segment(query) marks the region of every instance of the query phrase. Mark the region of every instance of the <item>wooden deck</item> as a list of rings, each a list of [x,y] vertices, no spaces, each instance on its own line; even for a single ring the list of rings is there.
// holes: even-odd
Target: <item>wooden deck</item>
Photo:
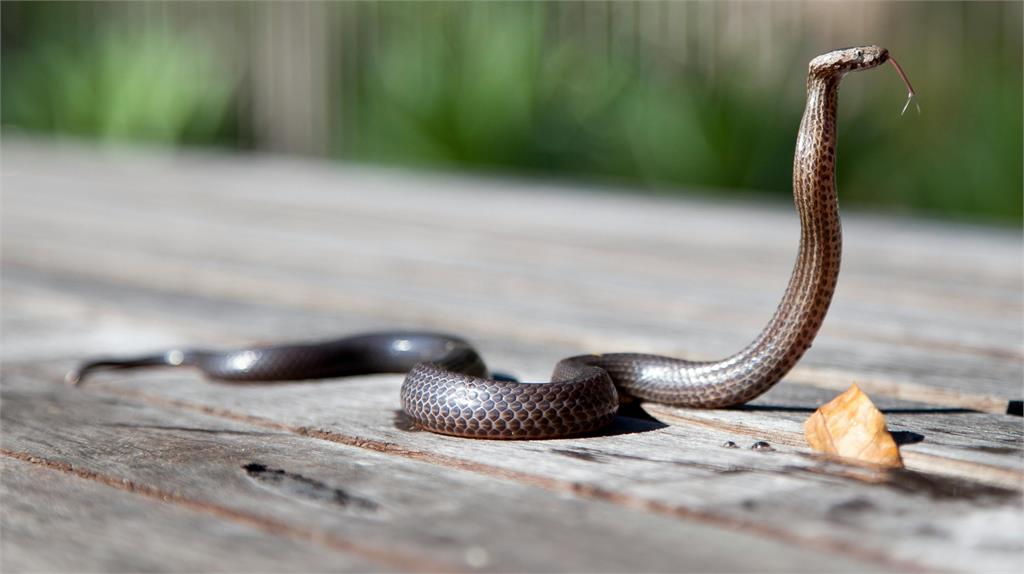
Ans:
[[[83,389],[65,388],[60,379],[78,359],[97,354],[128,354],[181,345],[224,347],[249,342],[318,339],[379,328],[412,327],[459,332],[477,343],[492,367],[531,380],[545,378],[558,358],[580,352],[642,351],[705,359],[732,352],[748,341],[769,317],[784,287],[795,252],[797,217],[787,206],[672,200],[486,178],[457,177],[249,156],[108,152],[8,138],[2,148],[2,571],[911,571],[922,570],[1013,571],[1024,557],[1022,418],[1005,414],[1008,400],[1022,397],[1024,346],[1020,233],[858,214],[846,215],[844,267],[835,302],[814,348],[786,380],[747,409],[698,411],[647,405],[599,436],[531,442],[471,441],[414,431],[398,416],[400,375],[265,386],[212,385],[190,371],[158,370],[103,374]],[[908,470],[887,474],[828,461],[809,453],[800,425],[813,410],[855,382],[876,401],[900,440]],[[773,452],[748,449],[760,439],[772,443]]]

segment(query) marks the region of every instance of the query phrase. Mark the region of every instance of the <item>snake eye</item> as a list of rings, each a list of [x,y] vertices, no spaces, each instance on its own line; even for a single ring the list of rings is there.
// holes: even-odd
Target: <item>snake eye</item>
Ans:
[[[856,56],[859,58],[862,58],[864,54],[863,50],[857,50],[856,52]]]

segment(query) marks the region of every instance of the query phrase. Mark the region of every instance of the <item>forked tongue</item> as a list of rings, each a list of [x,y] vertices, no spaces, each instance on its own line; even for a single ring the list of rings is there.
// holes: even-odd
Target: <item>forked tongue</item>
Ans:
[[[915,98],[915,92],[906,74],[896,60],[890,56],[889,59],[906,86],[908,91],[906,103],[902,108],[901,115],[904,115],[911,102],[913,102],[919,114],[922,112],[920,106]]]

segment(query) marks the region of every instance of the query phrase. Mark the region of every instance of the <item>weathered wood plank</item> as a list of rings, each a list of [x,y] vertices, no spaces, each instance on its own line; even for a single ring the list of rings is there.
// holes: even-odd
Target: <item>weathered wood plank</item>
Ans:
[[[794,229],[779,223],[795,220],[788,207],[773,208],[692,201],[669,201],[659,198],[575,192],[572,188],[494,178],[488,179],[351,167],[341,170],[319,163],[262,156],[258,161],[240,161],[229,156],[180,154],[173,157],[129,150],[110,155],[75,146],[60,147],[9,140],[4,143],[5,173],[11,182],[45,178],[48,193],[108,193],[123,198],[126,188],[139,202],[160,201],[164,207],[206,212],[219,203],[244,211],[262,203],[280,216],[280,209],[293,208],[302,214],[348,212],[414,221],[423,225],[435,220],[469,231],[522,235],[551,231],[590,240],[596,236],[609,248],[624,249],[636,245],[621,240],[650,238],[677,243],[726,244],[739,251],[754,249],[772,254],[774,244],[791,245]],[[1019,273],[1006,267],[1005,261],[1020,252],[1013,234],[990,229],[902,219],[866,218],[854,213],[846,224],[865,227],[861,242],[850,250],[855,253],[869,246],[881,256],[874,259],[897,276],[919,272],[921,261],[908,268],[903,253],[919,250],[938,277],[947,278],[950,261],[967,266],[970,271],[992,271],[1016,286],[1020,281]],[[137,181],[148,181],[146,188],[131,188]],[[735,233],[738,229],[756,231],[751,235]],[[583,214],[587,217],[564,217],[569,213]],[[749,237],[764,237],[752,245]]]
[[[177,572],[215,569],[226,572],[293,572],[299,564],[305,569],[327,572],[340,571],[368,572],[382,570],[382,564],[296,537],[283,536],[272,529],[273,521],[255,521],[251,524],[229,520],[208,511],[200,511],[140,494],[127,494],[123,489],[78,476],[58,465],[46,466],[41,459],[31,462],[0,456],[0,495],[5,503],[0,518],[0,568],[5,572],[140,572]]]
[[[295,305],[315,304],[329,310],[362,310],[397,320],[444,322],[446,328],[512,336],[525,340],[586,341],[594,352],[618,348],[705,358],[731,352],[747,341],[758,328],[751,324],[743,334],[729,321],[731,332],[725,333],[721,326],[684,329],[668,326],[666,319],[652,320],[653,310],[637,315],[619,310],[593,311],[607,306],[584,300],[575,308],[566,301],[545,303],[551,297],[540,297],[541,303],[498,304],[481,295],[472,299],[445,292],[439,283],[432,291],[416,285],[408,286],[398,276],[382,283],[351,280],[312,269],[292,269],[286,274],[274,273],[275,258],[247,265],[228,257],[200,265],[188,255],[154,257],[149,250],[112,252],[105,246],[112,243],[135,244],[134,238],[95,244],[87,234],[74,243],[41,234],[28,244],[14,244],[22,250],[8,261],[33,263],[43,261],[90,276],[107,278],[147,286],[163,286],[210,295]],[[1021,374],[1021,361],[1010,348],[955,343],[900,345],[896,334],[881,337],[878,342],[829,339],[827,328],[804,364],[847,373],[849,377],[859,376],[933,385],[952,391],[960,390],[964,377],[972,377],[972,389],[1006,401],[1010,381]],[[333,260],[344,264],[344,257],[320,253],[316,261]],[[281,253],[277,260],[295,259]],[[511,299],[518,302],[537,294]],[[988,328],[975,322],[975,329]],[[474,283],[468,277],[462,283]],[[805,372],[803,378],[814,380]]]
[[[699,244],[689,251],[645,238],[623,238],[632,243],[611,243],[595,229],[594,238],[539,238],[525,231],[497,230],[483,238],[487,247],[494,247],[482,261],[480,255],[478,232],[440,220],[419,219],[411,222],[385,215],[318,208],[292,207],[282,214],[283,205],[260,205],[250,200],[212,195],[179,198],[187,203],[168,203],[150,194],[140,194],[127,204],[118,201],[116,190],[90,189],[87,184],[66,195],[47,190],[43,197],[15,196],[19,217],[57,221],[69,226],[96,226],[102,219],[52,213],[45,196],[57,196],[85,214],[98,211],[125,219],[124,229],[105,231],[126,233],[158,215],[169,226],[185,225],[198,234],[225,230],[266,243],[285,238],[315,248],[328,247],[349,256],[362,256],[370,260],[428,262],[451,268],[451,273],[480,265],[519,271],[525,266],[546,274],[563,271],[562,280],[601,278],[610,284],[594,286],[599,289],[624,284],[651,289],[650,276],[679,280],[680,288],[695,288],[694,279],[714,269],[715,279],[738,289],[749,288],[751,279],[777,277],[792,258],[792,238],[779,245],[736,245],[735,241],[711,245]],[[872,273],[867,260],[851,271],[852,294],[868,288],[869,303],[887,302],[903,294],[891,287],[915,288],[905,302],[913,306],[929,302],[940,305],[953,297],[979,293],[1006,298],[1006,304],[1021,306],[1012,285],[999,289],[989,279],[976,285],[978,277],[948,276],[949,281],[936,285],[937,276],[922,276],[918,265],[886,277],[887,268]],[[420,246],[423,231],[435,230],[430,242],[439,249],[428,251],[410,251],[394,248]],[[994,313],[1000,310],[983,299],[967,302],[974,309]],[[538,258],[525,257],[524,247],[540,247],[555,250]],[[12,179],[20,186],[33,187],[47,183],[23,178]],[[181,239],[181,249],[205,242],[201,237]],[[277,215],[275,226],[252,226],[253,221],[267,221]],[[623,271],[619,277],[609,278],[608,263]],[[262,246],[252,257],[275,249]],[[352,234],[347,237],[336,234],[339,227]],[[381,242],[352,241],[355,236]],[[763,292],[763,286],[756,286],[752,293]],[[856,285],[867,278],[872,284]],[[278,242],[278,251],[289,247]],[[728,265],[723,265],[722,257],[728,257]],[[883,279],[887,285],[873,284]]]
[[[533,443],[499,443],[461,440],[393,427],[399,380],[389,377],[310,385],[292,384],[263,389],[239,389],[207,384],[180,375],[154,374],[135,379],[96,384],[89,392],[136,401],[164,408],[214,414],[227,420],[240,420],[270,428],[282,428],[294,434],[414,459],[622,505],[685,517],[699,516],[743,530],[783,536],[794,542],[825,546],[839,552],[855,549],[892,560],[908,560],[932,567],[973,568],[982,560],[998,568],[1017,558],[1024,525],[1017,492],[913,473],[887,477],[809,457],[766,431],[762,437],[773,441],[776,451],[768,453],[720,447],[727,439],[746,445],[756,440],[744,433],[708,426],[656,428],[621,419],[610,435]],[[996,537],[1000,551],[975,545],[977,524],[990,519],[1002,525]],[[857,499],[871,500],[871,510],[840,526],[844,506]],[[907,532],[923,532],[938,523],[944,526],[941,537],[898,538]]]
[[[398,272],[417,279],[414,286],[395,281],[384,293],[405,294],[428,291],[444,291],[449,299],[467,299],[470,306],[493,305],[495,297],[531,291],[529,304],[556,317],[579,307],[599,309],[602,314],[628,316],[643,326],[659,308],[670,314],[660,321],[696,321],[695,329],[721,338],[745,330],[754,331],[764,319],[755,311],[774,302],[775,289],[764,289],[765,278],[749,277],[747,285],[712,294],[708,288],[693,284],[693,279],[677,282],[658,278],[602,279],[598,273],[581,274],[568,270],[560,280],[551,272],[537,274],[520,265],[516,275],[499,267],[416,260],[356,253],[351,243],[331,241],[327,237],[308,247],[309,238],[272,237],[247,225],[233,229],[222,226],[188,232],[190,239],[168,246],[164,238],[153,238],[152,225],[139,222],[131,234],[122,225],[112,232],[95,217],[86,229],[75,232],[82,210],[76,209],[77,215],[57,224],[65,234],[59,237],[47,232],[55,216],[26,217],[10,226],[15,252],[30,251],[12,260],[28,263],[37,259],[29,254],[76,252],[101,248],[130,259],[132,267],[120,273],[130,275],[130,271],[191,262],[203,244],[214,244],[227,232],[243,246],[238,253],[204,253],[202,260],[230,266],[222,272],[253,273],[252,269],[277,269],[281,272],[355,284],[351,288],[371,286],[376,275],[388,280]],[[1013,304],[991,301],[993,318],[986,321],[976,314],[956,322],[940,317],[931,321],[948,332],[943,336],[905,332],[905,326],[887,315],[864,305],[840,313],[831,335],[863,339],[869,335],[882,338],[885,343],[929,349],[944,345],[946,351],[981,352],[994,357],[1020,358],[1020,352],[1005,342],[985,344],[944,341],[964,329],[1010,328],[1000,320]],[[875,300],[896,308],[898,301],[879,297]],[[769,282],[782,288],[783,272]],[[720,300],[692,303],[693,298],[705,300],[714,295]],[[69,233],[81,239],[69,246]],[[131,220],[141,216],[135,212],[121,218]],[[733,294],[736,304],[720,298]],[[698,269],[694,271],[705,276],[712,271]],[[39,205],[40,212],[46,213],[49,205]],[[604,274],[615,259],[607,259]],[[439,252],[445,252],[445,245],[434,245]],[[326,260],[333,261],[329,267],[320,264]],[[895,317],[908,314],[902,308]],[[935,306],[950,305],[945,299]]]
[[[469,567],[464,549],[483,531],[503,533],[510,543],[540,544],[536,561],[487,547],[490,569],[598,568],[560,555],[602,545],[591,557],[607,569],[716,568],[734,535],[754,544],[735,569],[766,566],[750,558],[801,548],[807,559],[765,563],[782,569],[797,563],[819,570],[823,550],[846,558],[832,567],[1008,569],[1024,554],[1020,483],[1024,463],[1019,418],[935,408],[941,405],[999,412],[1018,392],[1024,364],[1019,234],[861,216],[848,217],[846,262],[835,304],[815,347],[787,380],[746,410],[699,412],[649,408],[670,426],[622,416],[609,434],[559,441],[490,444],[412,432],[394,420],[400,376],[261,387],[211,385],[188,373],[158,372],[106,375],[78,394],[55,386],[72,359],[96,353],[143,351],[178,344],[228,345],[261,340],[309,339],[385,327],[429,327],[463,333],[477,341],[493,366],[530,379],[543,379],[557,358],[582,351],[636,350],[706,358],[736,350],[767,319],[781,291],[795,246],[795,218],[789,209],[590,194],[513,182],[321,166],[266,158],[257,162],[202,155],[105,157],[88,151],[6,142],[3,161],[3,389],[22,407],[2,410],[6,432],[14,419],[24,448],[60,465],[93,468],[173,496],[224,505],[230,512],[258,513],[295,530],[314,506],[312,531],[357,542],[355,553],[393,535],[419,557]],[[909,467],[925,472],[877,473],[811,456],[800,440],[799,423],[811,410],[853,382],[870,392],[896,430],[925,440],[902,446]],[[424,491],[401,480],[424,482],[459,494],[445,509],[462,517],[507,508],[508,520],[450,522],[402,497],[401,512],[439,523],[440,540],[397,522],[365,520],[290,495],[312,484],[331,485],[357,461],[369,463],[356,494]],[[639,545],[647,554],[616,554],[607,540],[634,540],[620,528],[665,532]],[[771,453],[720,447],[727,439],[746,445],[760,438],[776,445]],[[576,539],[522,532],[523,524],[583,533]],[[707,553],[679,555],[678,539],[694,539]],[[68,423],[89,441],[70,441],[52,429]],[[230,428],[255,435],[195,432],[194,428]],[[126,431],[155,456],[131,457],[140,447],[122,436]],[[247,459],[259,452],[277,465]],[[254,461],[268,469],[243,472]]]
[[[6,261],[206,294],[369,313],[398,320],[443,322],[453,329],[532,340],[583,341],[589,350],[630,349],[708,357],[730,352],[748,340],[770,313],[792,256],[793,215],[781,209],[740,209],[730,206],[596,195],[584,201],[574,193],[542,194],[510,182],[424,177],[360,170],[332,171],[305,164],[273,161],[250,168],[217,158],[189,157],[168,164],[147,156],[120,163],[74,152],[59,157],[57,176],[39,176],[41,158],[28,146],[13,146],[15,171],[6,170],[5,255]],[[862,225],[861,242],[848,242],[847,264],[834,307],[815,348],[795,375],[811,383],[823,370],[878,380],[876,391],[906,381],[908,389],[935,386],[948,405],[970,376],[974,402],[1006,400],[1024,374],[1021,324],[1007,319],[1021,308],[1020,270],[1005,262],[1021,252],[1013,234],[856,217],[847,218],[850,236]],[[152,192],[124,191],[144,177]],[[75,209],[62,214],[49,208],[55,200]],[[483,186],[487,192],[469,195],[470,186]]]
[[[170,507],[199,507],[232,519],[251,516],[276,524],[279,536],[313,531],[312,542],[335,545],[403,570],[481,569],[491,571],[758,570],[854,570],[900,563],[856,548],[832,556],[827,541],[805,540],[806,549],[793,545],[789,532],[725,532],[728,522],[715,522],[699,515],[683,517],[647,512],[591,498],[567,497],[530,484],[348,446],[259,425],[72,391],[53,384],[43,384],[20,369],[7,370],[3,392],[5,434],[2,447],[7,456],[36,457],[61,470],[102,476],[105,482],[129,482],[130,489],[165,499]],[[294,561],[292,570],[313,570],[322,564],[292,556],[281,556]],[[114,519],[101,508],[92,508],[97,521]],[[36,549],[44,541],[26,534]],[[731,551],[737,544],[744,548],[743,556]],[[60,496],[58,490],[40,496]]]
[[[7,318],[29,322],[32,313],[48,313],[53,307],[62,311],[48,321],[37,318],[51,353],[67,347],[66,356],[101,353],[115,344],[127,352],[143,352],[198,340],[217,347],[244,342],[244,332],[265,332],[267,328],[248,329],[244,326],[254,322],[271,324],[277,340],[315,336],[329,337],[343,331],[371,330],[383,327],[378,321],[345,315],[334,316],[254,305],[229,305],[222,301],[180,296],[170,300],[158,293],[92,284],[90,289],[80,282],[73,288],[80,298],[87,295],[92,299],[89,317],[93,322],[109,314],[126,316],[125,322],[110,327],[111,333],[135,333],[90,343],[87,328],[74,328],[75,322],[68,321],[58,293],[29,283],[21,286],[43,298],[32,307],[8,310]],[[1012,417],[941,408],[880,396],[875,399],[881,408],[892,410],[893,429],[923,435],[927,440],[905,446],[903,451],[942,456],[949,461],[974,462],[995,467],[990,473],[982,465],[973,475],[962,466],[939,467],[940,471],[1015,487],[1023,466],[1020,421]],[[747,420],[747,428],[760,429],[763,434],[773,433],[782,425],[796,424],[836,393],[786,381],[753,403],[758,411],[710,411],[709,416],[738,416]],[[514,344],[502,340],[482,339],[481,347],[494,367],[517,366],[517,373],[532,380],[543,378],[559,358],[580,352],[578,347]],[[155,325],[164,325],[163,334],[171,321],[188,322],[188,330],[177,337],[164,334],[154,339],[140,338]],[[7,291],[17,298],[20,275],[8,276]],[[923,457],[926,471],[936,468],[929,457]],[[62,345],[57,334],[67,332]],[[141,321],[146,328],[134,328]],[[7,353],[8,360],[18,357]],[[911,457],[911,469],[917,462]]]
[[[247,344],[252,342],[254,335],[267,341],[285,338],[327,338],[346,333],[403,326],[446,329],[444,322],[398,322],[350,313],[322,313],[299,309],[267,315],[265,306],[191,295],[178,295],[161,290],[143,289],[6,267],[3,303],[7,322],[18,321],[17,327],[4,333],[4,357],[23,360],[38,357],[75,357],[110,353],[113,348],[122,353],[142,352],[175,346]],[[862,375],[852,380],[848,374],[804,367],[786,380],[842,391],[854,380],[872,395],[919,400],[931,404],[1001,413],[1006,409],[1006,401],[959,391],[949,391],[883,379],[868,379]],[[582,348],[558,343],[538,346],[517,342],[516,347],[531,349],[494,364],[498,367],[537,379],[546,376],[546,368],[558,360],[558,349],[565,353],[578,353]],[[37,314],[19,321],[18,306]],[[478,341],[502,340],[486,336],[473,336]],[[522,370],[531,364],[541,366],[542,370]],[[86,293],[92,299],[88,305],[79,299]],[[51,319],[44,326],[39,312]],[[167,336],[170,325],[176,335]],[[210,338],[211,328],[219,334]],[[507,344],[495,345],[500,350]]]
[[[165,408],[167,399],[188,402],[171,408],[211,409],[227,416],[273,416],[271,421],[326,430],[330,439],[375,445],[393,445],[458,465],[460,461],[500,473],[509,472],[525,481],[541,480],[545,486],[567,493],[581,488],[620,496],[619,503],[631,506],[655,505],[666,512],[711,512],[716,518],[735,520],[752,528],[766,520],[771,524],[790,521],[801,536],[814,537],[816,531],[837,531],[832,521],[839,510],[827,510],[855,497],[878,500],[877,487],[863,486],[856,480],[828,478],[835,471],[797,455],[774,461],[749,451],[728,451],[717,447],[727,439],[745,444],[756,439],[731,429],[686,428],[667,437],[653,437],[651,432],[603,439],[569,441],[564,446],[487,444],[484,453],[465,441],[456,441],[437,453],[433,441],[444,438],[393,429],[393,410],[397,408],[397,378],[304,385],[237,388],[206,384],[191,376],[174,373],[142,372],[98,382],[94,391],[108,390],[116,396],[136,388]],[[345,324],[359,328],[373,327],[343,316],[333,319],[317,314],[183,297],[166,300],[158,294],[137,293],[121,288],[108,293],[105,304],[80,299],[82,317],[108,325],[102,318],[109,313],[122,316],[113,331],[138,335],[147,331],[134,325],[165,325],[155,339],[131,342],[146,347],[175,340],[174,329],[189,326],[212,342],[223,329],[231,339],[246,331],[245,323],[267,324],[285,338],[310,329],[327,334]],[[73,336],[82,329],[58,297],[45,297],[46,290],[33,305],[23,304],[3,316],[28,322],[34,314],[52,337],[71,327]],[[542,348],[523,349],[513,345],[488,343],[484,350],[502,362],[533,362],[535,370],[548,369],[541,361],[554,361],[566,351]],[[900,527],[937,520],[929,493],[922,497],[911,497],[882,512],[898,515]],[[817,520],[807,515],[806,503],[764,516],[762,501],[790,498],[796,491],[819,502]],[[863,523],[829,542],[849,544],[849,539],[864,540],[870,550],[888,549],[889,536],[860,532]],[[31,379],[57,381],[62,373],[59,366]],[[353,436],[339,435],[338,421],[347,421],[343,430],[354,430]],[[908,506],[917,509],[910,521],[902,517]],[[919,555],[904,548],[895,551],[899,557]],[[178,314],[178,323],[163,320],[166,313]],[[758,439],[776,440],[766,428]],[[803,396],[800,403],[781,401],[782,405],[809,404]],[[919,554],[939,556],[933,548]],[[100,350],[106,341],[91,342]],[[280,407],[290,412],[281,420]],[[624,445],[610,438],[629,439]],[[951,488],[973,489],[956,483]],[[21,286],[22,301],[29,297]],[[91,292],[80,288],[80,297]],[[798,513],[786,521],[787,513]],[[794,476],[794,468],[804,468]]]

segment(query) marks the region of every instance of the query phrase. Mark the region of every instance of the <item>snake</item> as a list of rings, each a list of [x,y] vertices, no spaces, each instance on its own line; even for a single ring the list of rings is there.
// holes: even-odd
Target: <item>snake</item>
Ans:
[[[548,382],[528,383],[490,374],[480,354],[464,338],[443,333],[406,331],[368,333],[322,342],[260,346],[225,351],[174,350],[133,358],[100,358],[85,362],[65,377],[68,383],[79,384],[93,371],[153,366],[192,366],[214,381],[248,383],[332,378],[375,373],[406,373],[400,394],[402,409],[416,426],[439,434],[488,439],[548,439],[593,433],[611,424],[622,401],[638,399],[691,408],[722,408],[740,405],[760,396],[780,381],[811,347],[831,304],[840,269],[842,237],[835,180],[838,90],[844,75],[892,62],[908,89],[908,104],[915,94],[905,74],[886,49],[876,45],[834,50],[813,58],[808,65],[806,105],[797,135],[793,163],[793,197],[800,224],[799,248],[788,284],[773,315],[757,337],[739,352],[718,361],[694,361],[640,353],[586,354],[559,360]]]

